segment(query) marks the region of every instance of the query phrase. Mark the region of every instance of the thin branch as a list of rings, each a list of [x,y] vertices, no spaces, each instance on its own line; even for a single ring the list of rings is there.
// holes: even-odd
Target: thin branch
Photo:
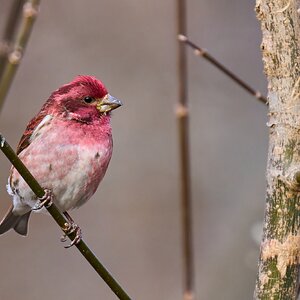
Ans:
[[[38,11],[40,0],[28,0],[23,7],[23,13],[21,23],[17,34],[15,43],[13,47],[13,51],[8,55],[8,60],[6,64],[1,78],[0,85],[0,113],[2,108],[3,104],[17,70],[20,63],[23,55],[35,20],[38,13]]]
[[[8,17],[7,20],[4,31],[2,40],[0,43],[0,79],[4,69],[7,57],[10,51],[15,35],[16,30],[19,24],[20,18],[21,13],[24,0],[14,0],[11,6],[10,12]]]
[[[131,299],[118,283],[106,269],[97,258],[85,243],[82,239],[78,244],[75,245],[77,248],[95,270],[107,284],[119,299],[125,300],[129,300]],[[43,189],[15,153],[2,135],[0,133],[0,147],[2,151],[14,166],[38,198],[43,197],[45,193]],[[56,222],[61,228],[61,229],[65,228],[68,222],[58,209],[53,203],[52,205],[46,208]],[[76,233],[72,232],[74,233],[67,234],[71,241],[76,237]]]
[[[212,64],[229,77],[245,90],[252,95],[257,99],[263,103],[267,104],[268,102],[267,98],[262,95],[259,91],[257,91],[251,87],[244,81],[228,69],[212,56],[205,50],[201,48],[191,41],[184,35],[183,34],[179,34],[178,36],[178,40],[184,43],[194,49],[194,54],[197,56],[205,58],[208,61]]]
[[[182,230],[183,240],[184,281],[184,300],[190,300],[195,299],[194,284],[194,267],[193,250],[192,219],[191,196],[190,169],[189,140],[189,127],[188,116],[189,114],[187,104],[188,100],[187,93],[187,66],[186,51],[184,45],[178,42],[178,104],[176,112],[176,116],[178,120],[179,148],[180,152],[181,191]],[[186,4],[185,0],[177,0],[177,30],[179,34],[186,34]]]

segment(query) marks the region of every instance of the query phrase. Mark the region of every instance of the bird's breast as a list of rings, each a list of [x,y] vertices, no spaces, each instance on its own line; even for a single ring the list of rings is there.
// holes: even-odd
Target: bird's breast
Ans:
[[[43,187],[52,189],[55,196],[55,202],[62,211],[66,211],[79,206],[86,202],[95,192],[107,169],[112,153],[112,140],[110,132],[104,132],[94,127],[89,130],[88,126],[82,127],[72,126],[59,120],[53,120],[49,125],[41,127],[41,132],[38,133],[27,148],[22,151],[19,156],[24,163]],[[16,170],[13,169],[10,182],[13,193],[17,193],[22,202],[32,207],[35,202],[35,196]]]

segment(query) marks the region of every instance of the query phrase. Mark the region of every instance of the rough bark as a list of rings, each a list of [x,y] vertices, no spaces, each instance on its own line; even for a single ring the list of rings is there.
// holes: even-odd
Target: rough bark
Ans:
[[[300,191],[299,185],[295,179],[295,173],[300,170],[300,88],[299,65],[299,44],[300,22],[298,8],[299,3],[295,0],[257,0],[255,9],[261,24],[263,38],[261,46],[265,72],[268,78],[269,117],[268,125],[270,130],[269,135],[269,145],[267,175],[266,209],[263,240],[261,246],[259,269],[254,297],[256,299],[296,299],[297,295],[300,254]]]

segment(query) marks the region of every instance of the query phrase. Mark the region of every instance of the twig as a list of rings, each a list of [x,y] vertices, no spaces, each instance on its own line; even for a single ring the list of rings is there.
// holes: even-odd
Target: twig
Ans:
[[[19,23],[20,19],[20,15],[21,13],[24,0],[14,0],[11,6],[10,12],[8,17],[7,20],[4,31],[2,40],[0,43],[0,79],[4,69],[5,65],[8,54],[10,51],[17,27]]]
[[[4,101],[10,87],[15,74],[20,63],[26,46],[35,20],[38,13],[38,11],[40,0],[28,0],[23,7],[23,14],[20,26],[17,34],[15,43],[12,52],[8,56],[8,60],[6,64],[1,78],[0,85],[0,113],[2,108]]]
[[[184,300],[191,300],[195,298],[194,285],[194,269],[193,254],[192,227],[191,198],[190,175],[189,137],[189,127],[188,116],[189,114],[187,104],[188,100],[187,95],[187,68],[186,51],[184,45],[178,42],[178,105],[176,111],[176,116],[178,120],[178,126],[180,157],[181,187],[181,200],[182,222],[183,248],[184,274]],[[179,34],[186,34],[186,5],[185,0],[177,0],[177,30]]]
[[[130,300],[130,298],[127,294],[118,283],[106,269],[88,247],[82,239],[76,246],[81,253],[95,270],[107,284],[119,299]],[[14,166],[35,194],[39,198],[43,197],[45,193],[43,189],[18,157],[2,135],[0,133],[0,147],[2,151]],[[53,203],[52,205],[46,208],[51,215],[59,226],[63,229],[68,222],[58,209]],[[76,237],[76,233],[72,232],[74,233],[67,234],[71,241]]]
[[[228,69],[212,56],[205,50],[201,48],[188,39],[185,35],[181,34],[178,35],[178,40],[184,43],[194,49],[194,54],[196,55],[204,58],[211,63],[221,71],[229,77],[244,89],[260,101],[266,104],[268,103],[267,98],[263,96],[260,92],[255,90],[246,83],[240,78]]]

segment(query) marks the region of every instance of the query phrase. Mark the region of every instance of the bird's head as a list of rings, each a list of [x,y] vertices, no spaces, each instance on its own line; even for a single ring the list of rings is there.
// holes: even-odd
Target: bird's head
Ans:
[[[59,115],[72,119],[76,119],[86,121],[92,121],[100,118],[103,116],[109,116],[111,111],[122,105],[122,102],[110,95],[102,82],[94,77],[90,76],[78,76],[71,82],[64,85],[51,94],[46,108],[50,109],[52,114]]]

